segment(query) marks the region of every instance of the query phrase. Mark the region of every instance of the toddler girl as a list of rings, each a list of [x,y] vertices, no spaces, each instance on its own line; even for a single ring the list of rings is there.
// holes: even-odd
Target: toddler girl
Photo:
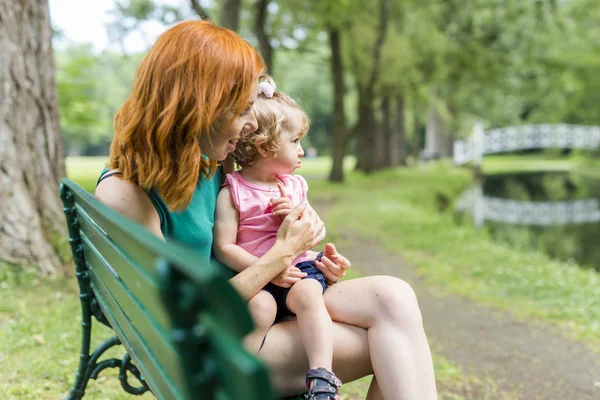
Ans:
[[[309,121],[306,114],[293,99],[276,89],[273,80],[265,75],[259,85],[259,94],[254,105],[258,128],[255,132],[246,133],[235,144],[234,158],[242,169],[226,176],[226,183],[218,195],[214,229],[214,254],[230,268],[239,272],[251,265],[268,251],[275,242],[277,231],[282,221],[297,204],[306,201],[308,188],[305,179],[292,173],[301,166],[301,158],[304,154],[300,141],[308,130]],[[315,266],[315,260],[320,260],[321,253],[309,251],[296,259],[291,266],[249,300],[248,306],[257,329],[246,338],[246,346],[258,352],[268,330],[276,320],[296,314],[301,338],[306,348],[310,369],[306,376],[309,399],[339,399],[338,387],[342,384],[332,371],[333,340],[332,335],[332,321],[324,303],[323,293],[328,287],[323,275]],[[326,254],[336,252],[333,244],[326,244]]]

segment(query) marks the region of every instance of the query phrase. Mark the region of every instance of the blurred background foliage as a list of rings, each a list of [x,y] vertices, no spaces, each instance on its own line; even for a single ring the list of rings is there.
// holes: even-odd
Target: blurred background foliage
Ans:
[[[61,126],[69,155],[93,155],[105,153],[112,134],[112,118],[128,94],[135,71],[144,53],[127,54],[123,44],[127,37],[149,21],[167,26],[180,20],[206,16],[225,26],[231,25],[263,54],[279,87],[299,100],[311,116],[313,124],[306,146],[340,159],[348,153],[356,153],[358,169],[368,171],[406,163],[406,157],[445,157],[451,155],[452,139],[470,135],[474,120],[482,119],[488,128],[527,123],[565,123],[600,125],[600,114],[597,110],[600,95],[600,11],[593,0],[380,0],[367,3],[355,0],[326,1],[308,0],[185,1],[178,7],[156,4],[151,0],[118,0],[113,11],[114,21],[107,26],[111,39],[122,51],[94,52],[91,46],[79,44],[61,46],[56,52],[57,75],[61,114]],[[333,180],[343,180],[342,168]],[[388,155],[392,148],[400,151],[400,155]],[[334,66],[335,51],[342,61]],[[340,85],[335,85],[335,76],[340,77]]]

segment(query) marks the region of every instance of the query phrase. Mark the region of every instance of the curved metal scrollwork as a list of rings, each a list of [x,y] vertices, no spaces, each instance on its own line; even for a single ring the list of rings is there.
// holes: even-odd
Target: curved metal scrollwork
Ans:
[[[130,356],[126,353],[123,359],[113,358],[108,359],[98,362],[99,358],[109,349],[121,343],[118,337],[114,336],[102,343],[92,354],[87,361],[87,364],[83,373],[78,380],[79,387],[74,387],[67,399],[74,399],[83,397],[89,379],[97,379],[100,372],[107,368],[119,368],[119,378],[122,388],[127,392],[134,395],[141,395],[150,389],[143,379],[140,372],[136,366],[132,364]],[[137,387],[131,385],[128,381],[127,371],[137,378],[141,385]]]
[[[146,383],[141,376],[141,374],[136,366],[132,364],[130,356],[126,353],[122,361],[120,368],[119,379],[124,390],[129,393],[136,395],[140,395],[144,393],[149,390],[149,388]],[[129,371],[133,375],[140,381],[142,385],[138,387],[134,387],[129,384],[127,380],[127,373]]]
[[[109,349],[121,343],[119,339],[115,336],[105,341],[90,355],[90,348],[92,325],[92,315],[101,323],[110,327],[109,323],[99,307],[92,291],[90,277],[85,260],[73,194],[65,185],[61,185],[61,196],[64,206],[63,210],[66,216],[69,233],[69,242],[73,252],[76,274],[80,290],[80,300],[82,312],[82,322],[80,358],[74,384],[66,398],[68,400],[77,400],[83,397],[90,378],[97,379],[99,373],[106,368],[114,367],[120,369],[119,379],[124,390],[131,394],[140,395],[150,390],[137,368],[132,364],[128,353],[122,360],[114,358],[105,360],[98,363],[98,359]],[[142,383],[138,388],[129,384],[127,372],[135,376]]]

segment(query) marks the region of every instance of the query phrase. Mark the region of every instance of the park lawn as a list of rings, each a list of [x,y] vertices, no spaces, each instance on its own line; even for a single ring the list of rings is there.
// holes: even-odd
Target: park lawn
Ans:
[[[471,172],[451,167],[448,163],[442,162],[409,169],[400,168],[367,175],[350,173],[344,185],[333,185],[317,180],[310,182],[310,198],[335,204],[328,213],[328,233],[335,240],[343,240],[344,230],[350,229],[382,244],[391,251],[401,253],[405,260],[429,281],[442,291],[460,294],[514,313],[522,318],[537,318],[559,324],[567,335],[591,344],[595,349],[600,350],[600,275],[592,270],[581,267],[572,262],[556,261],[541,253],[524,248],[513,247],[492,240],[485,230],[477,230],[469,223],[457,224],[452,202],[471,184]]]
[[[482,170],[485,175],[493,175],[519,173],[552,172],[570,172],[587,176],[596,179],[600,179],[600,159],[589,152],[580,150],[574,152],[568,156],[561,156],[557,154],[557,150],[549,150],[543,153],[523,156],[524,155],[501,154],[484,156],[482,164]]]
[[[518,155],[488,155],[483,158],[482,167],[483,173],[487,175],[504,174],[508,174],[518,172],[561,172],[572,171],[581,164],[573,157],[552,157],[547,154],[537,154],[535,155],[522,156]]]
[[[19,400],[60,399],[64,398],[73,382],[78,363],[81,340],[79,290],[74,276],[40,280],[33,273],[13,273],[0,277],[0,335],[3,339],[0,343],[0,400]],[[487,398],[505,399],[507,397],[493,397],[496,393],[496,384],[488,379],[466,375],[442,357],[436,354],[434,345],[434,359],[440,399],[457,400],[464,398],[463,394],[473,392],[486,393]],[[124,393],[120,386],[117,369],[108,369],[103,371],[97,381],[90,380],[85,399],[154,399],[148,392],[139,398]],[[343,400],[356,400],[365,398],[371,378],[370,376],[342,386],[341,395]],[[109,329],[93,320],[92,349],[96,348],[101,342],[113,335]],[[123,347],[117,346],[105,354],[102,359],[113,357],[122,358],[124,354]],[[360,275],[353,271],[345,279],[352,279]],[[135,385],[135,379],[130,379],[130,383]]]
[[[524,249],[513,248],[492,241],[484,230],[476,231],[468,225],[460,226],[455,223],[451,203],[471,182],[470,173],[444,162],[411,169],[395,169],[366,176],[350,172],[352,160],[348,160],[346,184],[329,185],[321,178],[326,176],[329,163],[325,158],[304,161],[302,173],[310,179],[311,190],[309,197],[314,200],[335,202],[328,215],[328,233],[333,242],[343,238],[343,228],[350,228],[380,242],[392,251],[400,252],[409,263],[442,291],[457,293],[509,310],[525,318],[532,317],[555,322],[576,337],[600,348],[600,282],[596,273],[584,270],[573,264],[554,261],[541,254]],[[72,383],[77,366],[80,338],[80,315],[77,284],[74,277],[40,281],[34,276],[24,273],[0,276],[0,385],[0,399],[62,399]],[[440,399],[462,399],[468,388],[479,387],[479,393],[486,392],[486,398],[506,398],[495,393],[496,385],[485,378],[467,376],[439,355],[432,343]],[[106,158],[67,159],[68,175],[92,192]],[[121,399],[132,398],[120,389],[116,372],[107,370],[102,373],[99,381],[90,381],[87,399]],[[343,399],[365,398],[369,377],[343,387]],[[112,333],[106,328],[97,323],[93,339],[94,348]],[[123,349],[113,349],[109,356],[122,357]],[[148,394],[141,398],[153,398]]]
[[[68,177],[79,184],[88,191],[93,192],[98,178],[108,159],[106,156],[98,156],[94,157],[66,157],[66,167]],[[331,167],[331,157],[318,157],[313,159],[303,159],[302,174],[308,178],[326,178]],[[350,170],[354,165],[355,161],[354,157],[347,157],[344,161],[344,166],[346,170]]]
[[[3,339],[0,344],[0,399],[63,399],[72,384],[77,367],[81,338],[80,324],[81,320],[76,279],[72,276],[43,280],[28,271],[23,272],[4,266],[0,270],[12,272],[0,276],[0,335]],[[494,398],[495,384],[488,379],[465,375],[458,368],[436,353],[433,343],[435,367],[440,399],[462,400],[464,394],[475,388],[480,392],[492,393],[489,398]],[[105,157],[67,158],[67,169],[70,178],[76,181],[89,191],[93,191],[97,177],[106,161]],[[118,382],[116,370],[109,369],[102,372],[98,381],[90,381],[86,394],[88,399],[127,399],[132,397],[123,392]],[[371,377],[366,378],[344,385],[341,393],[344,400],[363,399],[366,395]],[[314,178],[326,176],[331,162],[324,158],[304,161],[303,171]],[[92,338],[92,350],[111,335],[111,330],[95,322]],[[123,357],[123,348],[115,348],[106,353],[105,357]],[[351,168],[353,161],[350,157],[346,164],[347,171]],[[351,279],[360,275],[352,271],[346,279]],[[139,399],[154,398],[149,393]]]

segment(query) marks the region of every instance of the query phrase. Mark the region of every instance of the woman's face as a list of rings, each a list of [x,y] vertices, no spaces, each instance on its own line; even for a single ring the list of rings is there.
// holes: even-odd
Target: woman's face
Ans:
[[[257,95],[258,87],[258,83],[254,82],[252,86],[245,110],[239,115],[235,116],[230,124],[221,131],[214,134],[210,139],[207,135],[203,135],[200,139],[200,143],[203,154],[216,161],[223,161],[231,153],[235,150],[237,142],[243,133],[255,131],[258,127],[256,117],[253,108]]]

